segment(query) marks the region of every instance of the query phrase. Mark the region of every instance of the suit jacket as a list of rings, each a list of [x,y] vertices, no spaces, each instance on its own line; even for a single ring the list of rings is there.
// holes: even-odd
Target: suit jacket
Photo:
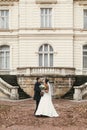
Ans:
[[[41,91],[40,87],[39,87],[41,84],[37,82],[36,81],[34,88],[34,100],[35,100],[39,101],[41,97],[40,93]]]

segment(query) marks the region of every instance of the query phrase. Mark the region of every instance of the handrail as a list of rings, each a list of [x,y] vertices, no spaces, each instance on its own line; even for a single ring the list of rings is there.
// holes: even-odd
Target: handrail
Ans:
[[[0,80],[0,82],[5,86],[10,89],[13,89],[14,87],[14,89],[19,87],[17,86],[13,86],[4,81],[1,77]]]
[[[0,79],[0,91],[6,95],[7,96],[9,97],[7,98],[14,99],[18,99],[19,97],[18,92],[18,88],[20,87],[16,86],[13,86],[4,81],[1,77]]]
[[[87,82],[82,85],[78,86],[74,86],[74,88],[78,89],[82,89],[81,90],[87,87]]]
[[[87,96],[87,82],[82,85],[78,86],[74,86],[75,91],[73,97],[75,100],[82,100],[84,95],[86,94]]]
[[[0,86],[0,91],[9,96],[11,96],[11,93],[10,92],[6,90],[1,87]]]

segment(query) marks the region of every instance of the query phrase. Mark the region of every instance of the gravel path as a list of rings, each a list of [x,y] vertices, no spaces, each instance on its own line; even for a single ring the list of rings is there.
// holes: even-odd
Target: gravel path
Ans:
[[[58,99],[54,99],[53,102],[54,105],[56,109],[59,114],[59,117],[55,118],[37,117],[36,117],[33,115],[35,107],[35,101],[34,101],[31,99],[26,99],[28,100],[17,101],[11,102],[13,101],[0,101],[0,130],[87,130],[87,101],[77,102],[69,100]]]

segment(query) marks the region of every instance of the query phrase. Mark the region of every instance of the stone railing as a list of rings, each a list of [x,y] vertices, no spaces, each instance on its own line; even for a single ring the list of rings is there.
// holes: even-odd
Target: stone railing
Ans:
[[[56,67],[25,67],[23,68],[17,68],[17,74],[20,75],[24,75],[33,76],[37,75],[35,76],[39,75],[43,76],[44,75],[74,75],[75,73],[75,69],[74,68],[70,68]]]
[[[74,100],[82,100],[85,95],[86,97],[87,93],[87,81],[86,83],[80,86],[74,86],[75,92],[74,93],[74,97],[73,95]]]
[[[57,2],[57,0],[36,0],[36,3],[39,4],[56,4]]]
[[[76,69],[75,71],[77,75],[87,75],[87,69]]]
[[[0,92],[2,92],[5,96],[6,98],[6,96],[10,99],[18,99],[19,98],[18,91],[18,86],[12,86],[6,82],[1,78],[0,79]],[[0,96],[0,98],[5,98],[1,96]]]

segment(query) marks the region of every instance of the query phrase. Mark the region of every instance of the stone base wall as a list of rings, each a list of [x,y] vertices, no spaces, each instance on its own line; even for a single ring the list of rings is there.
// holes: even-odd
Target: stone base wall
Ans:
[[[68,92],[71,88],[75,80],[72,76],[58,76],[52,77],[54,76],[47,76],[49,77],[45,77],[49,79],[51,85],[52,93],[53,97],[55,98],[59,98]],[[36,81],[36,76],[21,76],[23,75],[17,77],[18,81],[18,83],[23,90],[32,97],[33,97],[34,93],[34,85]],[[44,78],[43,76],[42,78]]]
[[[18,83],[20,86],[24,91],[25,92],[32,97],[33,97],[34,93],[33,88],[34,90],[34,85],[36,81],[36,77],[32,77],[28,76],[30,77],[24,76],[18,76]]]
[[[83,96],[83,100],[84,98],[86,101],[87,97],[87,94]]]

